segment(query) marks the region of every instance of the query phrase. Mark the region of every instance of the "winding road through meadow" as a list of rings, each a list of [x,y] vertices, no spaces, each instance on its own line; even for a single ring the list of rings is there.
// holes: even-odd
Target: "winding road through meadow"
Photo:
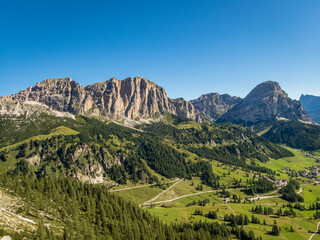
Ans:
[[[169,190],[182,181],[183,181],[183,179],[179,179],[179,180],[169,187],[157,195],[153,198],[149,200],[142,204],[143,205],[148,205],[150,204],[158,198],[163,194]]]
[[[127,190],[139,188],[153,186],[157,185],[159,183],[155,183],[153,184],[149,184],[145,185],[137,186],[132,187],[124,188],[109,190],[109,192],[114,192]],[[179,180],[179,178],[176,179],[171,181],[166,182],[162,183],[165,184],[175,182]]]
[[[166,189],[151,199],[140,205],[138,206],[145,206],[153,204],[159,204],[163,203],[172,202],[179,199],[187,197],[192,196],[219,191],[220,190],[212,190],[200,192],[193,193],[184,195],[174,198],[162,201],[155,202],[155,200],[178,184],[184,180],[179,178],[172,181],[167,182],[165,183],[170,183],[175,182],[171,186]],[[252,201],[267,199],[270,198],[278,198],[282,196],[280,195],[271,195],[274,194],[280,190],[280,188],[275,191],[265,194],[251,198],[248,199]],[[157,184],[149,184],[147,185],[137,186],[120,189],[110,190],[110,192],[122,191],[127,190],[145,187],[156,185]],[[315,235],[319,233],[320,222],[318,222],[316,227],[316,231],[310,236],[309,240],[313,240],[312,239]],[[225,189],[228,190],[242,190],[246,188],[232,188],[230,189]],[[235,211],[230,207],[228,203],[227,204],[228,208],[231,210],[234,215],[236,215]],[[300,194],[303,190],[302,186],[297,192],[297,194]],[[1,191],[0,193],[0,199],[1,197]],[[310,185],[308,184],[303,184],[306,185]]]

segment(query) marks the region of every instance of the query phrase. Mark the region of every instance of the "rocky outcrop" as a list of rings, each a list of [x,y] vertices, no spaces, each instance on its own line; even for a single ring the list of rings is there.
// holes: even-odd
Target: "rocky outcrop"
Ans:
[[[261,83],[257,86],[242,100],[221,117],[218,121],[225,121],[235,123],[242,123],[250,125],[258,122],[265,121],[269,120],[273,118],[284,119],[297,120],[311,123],[312,121],[304,109],[299,101],[293,100],[288,97],[287,93],[282,90],[277,82],[269,81]]]
[[[203,120],[200,114],[190,103],[183,99],[177,99],[173,100],[168,97],[165,91],[165,89],[146,79],[141,77],[137,77],[135,78],[128,78],[122,81],[114,78],[106,81],[93,84],[86,87],[85,90],[87,94],[83,112],[93,114],[91,115],[105,116],[114,119],[118,119],[127,118],[137,120],[141,118],[151,118],[158,117],[166,111],[175,115],[188,118],[199,121]]]
[[[48,79],[16,94],[0,98],[0,113],[29,114],[24,105],[30,103],[35,103],[56,111],[73,114],[73,115],[82,114],[88,114],[96,116],[104,116],[114,120],[121,120],[125,118],[136,120],[158,117],[166,111],[173,114],[199,121],[203,120],[202,116],[190,103],[183,99],[179,99],[173,100],[169,98],[163,88],[144,78],[139,77],[122,80],[112,78],[106,81],[97,83],[84,87],[69,78],[52,79]]]
[[[205,94],[201,96],[197,99],[193,100],[190,101],[196,109],[204,114],[209,116],[214,120],[216,120],[224,114],[241,100],[241,98],[237,97],[233,97],[227,94],[220,95],[219,93],[208,93],[210,94]]]
[[[175,108],[172,102],[168,97],[163,87],[158,87],[155,83],[140,77],[135,78],[128,78],[121,81],[117,79],[113,78],[107,81],[93,84],[86,87],[85,89],[87,93],[87,98],[90,102],[83,111],[87,112],[89,111],[94,115],[100,115],[112,118],[126,117],[131,119],[144,118],[148,118],[158,116],[165,111],[176,114]]]
[[[187,101],[182,98],[178,98],[173,100],[172,101],[172,102],[175,108],[175,115],[185,118],[193,119],[199,122],[204,122],[202,121],[206,119],[210,119],[208,117],[198,113],[200,112],[199,111],[195,109],[194,105]]]
[[[74,115],[67,112],[61,112],[48,107],[44,104],[37,102],[31,101],[27,101],[21,102],[17,100],[12,100],[8,98],[4,99],[0,97],[0,115],[19,116],[29,116],[34,114],[37,115],[44,113],[48,115],[52,115],[54,116],[70,118],[74,119],[75,117]]]
[[[16,94],[9,96],[3,96],[0,100],[9,100],[15,102],[23,103],[28,102],[36,102],[41,103],[46,106],[52,109],[62,112],[68,112],[72,114],[78,114],[82,112],[81,106],[85,98],[86,94],[84,88],[78,83],[74,81],[69,78],[62,78],[58,79],[47,79],[40,83],[37,83],[34,87],[30,87]]]

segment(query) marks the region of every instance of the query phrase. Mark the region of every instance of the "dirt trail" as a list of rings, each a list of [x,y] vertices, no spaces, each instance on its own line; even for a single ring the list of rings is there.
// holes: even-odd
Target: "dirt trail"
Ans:
[[[169,190],[182,181],[183,181],[183,179],[179,179],[179,180],[169,187],[163,191],[153,198],[149,200],[142,204],[143,205],[148,205],[154,201],[158,198],[163,194]]]
[[[319,230],[320,223],[319,221],[316,228],[316,232],[311,235],[309,239],[310,240],[317,234],[318,234]]]
[[[156,202],[152,202],[155,204],[165,203],[168,202],[172,202],[179,199],[187,197],[202,194],[215,192],[220,190],[208,190],[210,191],[206,191],[189,194],[181,196],[172,199]],[[265,194],[259,197],[250,198],[249,200],[258,200],[270,198],[275,198],[280,197],[280,195],[270,196],[268,195],[276,193],[279,189],[275,191],[268,194]],[[246,188],[232,188],[230,189],[225,189],[228,190],[242,190]],[[302,191],[303,190],[301,186],[299,190],[297,193],[298,194],[300,194]]]
[[[139,188],[153,186],[157,185],[159,183],[153,183],[155,184],[150,184],[138,186],[131,187],[119,189],[109,190],[109,192],[114,192],[127,190]],[[176,179],[168,182],[164,182],[164,184],[175,182],[179,180],[179,178]]]
[[[281,195],[277,195],[269,196],[272,194],[280,190],[279,188],[277,191],[269,193],[270,194],[266,194],[251,198],[248,199],[251,201],[255,200],[254,201],[265,199],[273,198],[277,198],[281,197]],[[299,190],[300,191],[295,192],[298,194],[300,194],[303,190],[301,186]]]
[[[228,208],[229,208],[232,212],[236,217],[236,215],[235,211],[231,208],[229,204],[227,203]]]
[[[217,191],[221,191],[219,190],[209,190],[207,191],[199,192],[185,195],[181,196],[171,199],[157,202],[153,202],[153,204],[157,204],[169,202],[172,202],[179,199],[191,196],[203,194],[208,193],[216,192]],[[233,188],[231,189],[225,189],[228,190],[242,190],[246,188]]]

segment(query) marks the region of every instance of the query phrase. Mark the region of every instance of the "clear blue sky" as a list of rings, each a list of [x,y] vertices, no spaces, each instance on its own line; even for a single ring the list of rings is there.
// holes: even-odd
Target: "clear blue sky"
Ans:
[[[164,87],[171,98],[183,97],[189,100],[210,92],[226,93],[243,97],[258,83],[268,80],[278,81],[291,98],[299,98],[301,93],[320,95],[320,0],[265,0],[261,1],[253,0],[197,0],[193,1],[139,0],[70,1],[66,0],[61,1],[3,0],[0,4],[0,95],[12,94],[48,78],[70,77],[85,86],[89,84],[114,77],[121,79],[131,76],[143,76]]]

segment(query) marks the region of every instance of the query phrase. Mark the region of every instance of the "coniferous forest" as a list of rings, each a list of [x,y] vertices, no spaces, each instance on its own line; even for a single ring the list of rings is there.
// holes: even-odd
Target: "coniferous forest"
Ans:
[[[274,179],[279,175],[279,171],[267,166],[268,162],[296,156],[290,150],[275,144],[241,126],[229,124],[199,123],[167,114],[164,122],[155,122],[151,124],[143,124],[130,128],[96,118],[80,115],[73,119],[63,119],[45,115],[13,118],[0,117],[0,159],[1,163],[0,174],[0,187],[4,193],[22,199],[23,203],[16,211],[23,216],[38,220],[35,229],[26,231],[23,236],[29,239],[195,239],[228,239],[233,238],[254,240],[262,238],[249,228],[252,224],[259,225],[263,223],[258,216],[227,214],[219,214],[218,209],[206,211],[200,209],[216,204],[208,199],[195,201],[185,204],[187,208],[197,207],[187,221],[181,222],[177,220],[166,222],[151,213],[153,205],[143,208],[134,202],[110,192],[114,187],[142,185],[150,185],[165,189],[170,186],[163,181],[181,181],[192,182],[190,189],[197,192],[216,191],[220,202],[225,198],[231,198],[232,204],[251,204],[243,196],[252,196],[277,190],[274,183],[261,176],[267,176]],[[302,202],[303,198],[295,192],[300,186],[293,180],[279,191],[283,200],[290,202]],[[293,208],[275,211],[269,207],[265,209],[255,208],[250,212],[257,214],[281,216],[296,216]],[[281,229],[275,224],[269,234],[278,235]],[[1,226],[0,235],[6,234],[8,229]],[[23,127],[12,128],[18,122],[23,123]],[[242,192],[230,193],[228,187]],[[319,214],[315,211],[313,219],[319,218]],[[17,240],[23,235],[16,233]],[[54,221],[53,225],[48,225],[48,221]],[[41,120],[35,125],[35,118]],[[236,179],[239,170],[242,175]],[[194,217],[203,218],[195,221]],[[193,184],[194,179],[200,182]]]
[[[27,215],[44,216],[55,219],[60,223],[54,231],[45,226],[41,220],[38,223],[36,231],[28,237],[32,239],[65,239],[74,239],[78,240],[85,239],[200,239],[228,239],[232,234],[240,238],[238,239],[246,239],[255,240],[253,232],[247,232],[236,225],[229,226],[225,224],[200,222],[195,224],[163,224],[159,220],[132,203],[110,194],[106,187],[99,185],[85,184],[71,178],[56,178],[48,177],[38,178],[30,172],[26,166],[18,165],[15,171],[0,176],[1,187],[12,190],[18,196],[23,198],[26,204],[21,210]],[[60,230],[61,234],[57,234]]]

